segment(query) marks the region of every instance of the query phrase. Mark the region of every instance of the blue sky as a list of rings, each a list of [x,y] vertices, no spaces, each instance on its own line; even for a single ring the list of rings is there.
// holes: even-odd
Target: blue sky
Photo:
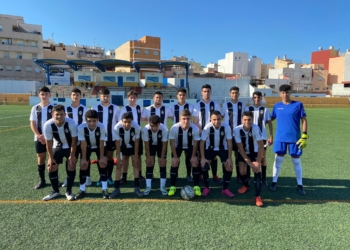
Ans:
[[[43,39],[52,38],[57,42],[62,42],[66,44],[99,45],[107,50],[116,48],[129,40],[137,39],[145,35],[161,37],[161,59],[169,59],[174,55],[179,56],[183,55],[205,66],[210,62],[214,62],[225,57],[225,53],[234,51],[247,52],[249,56],[256,55],[265,63],[273,62],[275,57],[285,55],[289,58],[306,63],[310,62],[311,53],[321,47],[325,49],[332,45],[344,52],[350,45],[350,34],[348,28],[350,21],[347,17],[350,9],[350,1],[346,0],[321,1],[309,0],[284,1],[278,0],[247,0],[243,1],[225,0],[208,1],[204,0],[179,0],[175,1],[159,0],[114,0],[104,1],[78,0],[72,1],[64,0],[58,1],[36,0],[19,0],[15,1],[1,1],[0,14],[6,14],[23,16],[26,23],[43,25]]]

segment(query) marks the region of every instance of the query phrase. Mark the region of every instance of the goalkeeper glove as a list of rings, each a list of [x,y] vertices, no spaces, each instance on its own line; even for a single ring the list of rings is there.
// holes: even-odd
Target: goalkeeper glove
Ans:
[[[296,144],[300,146],[297,148],[301,149],[304,149],[306,147],[307,143],[308,135],[304,132],[301,137],[297,142]]]

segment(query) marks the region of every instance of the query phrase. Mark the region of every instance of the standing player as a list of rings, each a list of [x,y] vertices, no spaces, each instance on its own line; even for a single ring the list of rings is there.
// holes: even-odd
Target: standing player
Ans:
[[[274,151],[276,155],[273,167],[273,178],[270,190],[272,191],[276,191],[278,177],[282,163],[284,159],[284,155],[286,154],[288,149],[290,155],[291,155],[297,182],[297,189],[300,195],[307,195],[303,188],[302,181],[302,168],[300,158],[302,151],[306,146],[307,134],[307,124],[306,113],[303,104],[300,102],[291,100],[290,96],[291,94],[291,86],[285,84],[280,86],[280,96],[283,102],[276,103],[273,108],[272,114],[271,116],[272,120],[277,119],[277,126],[274,147]],[[300,133],[300,121],[301,122],[303,134]]]
[[[152,115],[149,119],[149,123],[142,130],[145,147],[146,157],[146,187],[144,191],[144,195],[148,195],[151,191],[151,185],[153,176],[153,172],[155,163],[155,157],[158,156],[158,163],[160,170],[160,190],[163,195],[167,195],[168,193],[165,187],[166,183],[166,160],[167,150],[168,134],[168,130],[166,126],[161,123],[160,117],[156,115]]]
[[[121,109],[119,117],[119,121],[123,120],[122,119],[123,114],[127,112],[131,112],[132,116],[132,120],[137,122],[137,123],[141,128],[141,120],[142,108],[141,106],[137,104],[138,97],[138,93],[134,90],[130,90],[127,94],[129,104],[125,106]],[[139,170],[139,174],[140,180],[145,180],[145,179],[142,175],[142,166],[141,157],[143,154],[143,148],[142,133],[141,133],[139,141],[138,158],[138,162],[137,160]],[[122,177],[120,184],[124,184],[126,182],[127,178],[128,169],[128,165],[123,164],[123,168]]]
[[[151,115],[158,115],[160,118],[161,123],[167,126],[167,121],[169,117],[172,121],[173,119],[173,115],[172,110],[168,108],[163,105],[163,95],[160,91],[156,91],[158,92],[155,92],[153,98],[154,104],[144,109],[141,117],[143,118],[142,120],[148,122]]]
[[[110,91],[105,88],[100,90],[100,94],[101,104],[95,105],[92,109],[97,111],[99,116],[99,121],[105,125],[106,129],[107,139],[106,144],[106,148],[108,161],[107,165],[108,179],[108,184],[113,185],[114,183],[112,179],[112,175],[114,164],[113,158],[114,150],[116,149],[115,138],[113,131],[113,127],[114,127],[118,120],[119,112],[120,112],[119,107],[115,105],[110,103]],[[97,186],[101,186],[101,180],[97,181]]]
[[[80,191],[76,198],[77,199],[81,199],[85,196],[86,190],[86,181],[88,173],[88,168],[90,164],[90,157],[93,152],[95,153],[98,160],[97,163],[99,167],[100,172],[100,176],[102,188],[102,196],[105,200],[109,198],[109,194],[107,188],[107,160],[104,148],[105,148],[106,134],[105,126],[97,120],[99,119],[98,112],[95,110],[88,110],[85,114],[85,118],[86,122],[78,126],[78,139],[81,143],[80,176]]]
[[[230,192],[228,188],[232,174],[232,134],[231,129],[227,123],[222,122],[222,116],[220,111],[214,110],[211,114],[211,122],[206,125],[203,130],[201,137],[200,147],[201,157],[201,162],[205,187],[202,192],[202,196],[206,196],[210,193],[209,184],[209,174],[208,176],[209,165],[213,159],[218,156],[221,160],[223,171],[223,184],[222,195],[230,197],[234,197],[234,194]]]
[[[174,124],[178,123],[180,120],[180,113],[184,110],[188,110],[192,115],[194,107],[192,104],[186,102],[186,96],[187,92],[185,88],[181,88],[177,90],[177,96],[178,102],[177,104],[173,104],[170,108],[172,111],[174,115]],[[188,182],[193,182],[191,175],[191,168],[192,168],[190,160],[190,154],[185,154],[185,160],[187,173],[187,177],[186,177]]]
[[[66,158],[68,166],[68,176],[66,194],[66,199],[70,201],[75,200],[75,195],[72,194],[72,187],[74,182],[76,171],[75,169],[76,165],[76,159],[75,154],[77,143],[77,127],[75,121],[66,117],[64,105],[57,105],[53,107],[52,112],[53,118],[47,121],[44,125],[44,134],[46,142],[46,145],[49,157],[47,165],[50,179],[53,190],[50,194],[44,197],[43,200],[47,201],[59,196],[58,177],[58,166],[63,163],[63,158]]]
[[[253,105],[246,107],[245,111],[249,111],[253,113],[253,124],[258,125],[262,134],[262,137],[264,145],[265,145],[264,150],[263,156],[261,164],[262,176],[262,185],[267,186],[268,186],[268,184],[266,180],[266,171],[267,167],[266,154],[267,145],[272,145],[273,143],[273,128],[270,115],[269,109],[261,105],[262,97],[262,93],[259,91],[255,91],[253,94],[252,101],[253,99]],[[265,125],[268,124],[270,137],[267,140],[266,130]]]
[[[180,112],[180,122],[173,125],[170,131],[169,135],[170,143],[172,154],[171,177],[171,186],[168,195],[173,196],[176,191],[176,181],[178,177],[178,171],[180,163],[180,158],[183,151],[186,158],[190,159],[190,166],[193,165],[194,185],[194,191],[197,196],[201,196],[201,191],[199,185],[199,179],[198,160],[197,155],[198,147],[198,143],[200,140],[199,131],[198,127],[191,122],[191,112],[185,109]]]
[[[115,135],[116,139],[116,154],[117,160],[116,175],[116,179],[114,183],[115,189],[109,197],[109,198],[113,198],[117,197],[120,193],[120,179],[122,168],[124,169],[125,165],[129,165],[129,159],[131,155],[134,175],[134,193],[140,197],[144,196],[140,190],[139,185],[139,178],[138,159],[138,155],[140,132],[140,127],[135,120],[133,122],[133,116],[131,112],[123,113],[121,120],[115,125],[114,130]],[[122,160],[120,159],[122,154]]]
[[[202,100],[195,104],[193,114],[193,122],[199,129],[200,133],[202,133],[202,131],[206,125],[210,122],[210,118],[211,114],[214,110],[216,110],[220,112],[221,110],[219,103],[215,102],[210,99],[212,91],[211,89],[211,85],[207,84],[206,84],[202,86],[202,90],[201,92],[202,96]],[[213,179],[216,183],[220,183],[221,181],[219,177],[217,175],[217,160],[215,157],[211,163]]]
[[[240,125],[241,123],[242,114],[244,111],[246,107],[245,103],[242,102],[238,100],[240,94],[239,92],[239,88],[235,86],[234,86],[230,88],[230,94],[231,100],[222,104],[222,113],[225,119],[225,122],[227,122],[231,128],[233,134],[233,132],[234,128]],[[242,182],[240,177],[238,163],[237,159],[238,155],[237,150],[238,152],[238,149],[235,141],[234,134],[233,135],[233,150],[235,153],[235,164],[237,177],[237,181],[240,183]],[[248,166],[248,176],[250,176],[250,169]]]
[[[31,129],[34,134],[34,140],[37,157],[38,169],[38,173],[40,178],[40,182],[35,186],[35,189],[39,189],[44,187],[46,185],[45,176],[46,147],[46,143],[43,131],[44,123],[52,117],[52,111],[53,105],[50,104],[49,100],[51,95],[49,87],[43,86],[38,91],[38,95],[41,101],[40,103],[32,107],[31,111],[30,120],[30,125]]]
[[[73,88],[71,91],[71,97],[72,103],[70,106],[66,106],[66,115],[77,123],[78,126],[83,123],[85,122],[85,114],[87,110],[88,112],[88,108],[80,103],[81,95],[81,90],[77,88]],[[92,184],[91,182],[89,170],[90,170],[90,166],[89,166],[87,171],[88,171],[86,178],[86,185],[89,186]],[[78,143],[76,151],[76,158],[78,159],[81,152],[80,147],[80,143],[78,140]],[[67,184],[67,178],[62,186],[64,188]],[[66,170],[68,175],[68,173],[67,166],[66,164]]]
[[[235,139],[237,144],[238,150],[238,162],[240,174],[242,179],[243,185],[238,191],[238,193],[243,194],[249,190],[249,177],[247,174],[247,166],[250,166],[254,173],[255,196],[255,200],[256,206],[260,207],[264,206],[260,196],[261,186],[261,176],[260,165],[262,158],[264,149],[264,145],[261,132],[259,126],[252,124],[253,116],[252,112],[248,111],[244,111],[242,115],[242,122],[244,123],[238,126],[234,129]]]

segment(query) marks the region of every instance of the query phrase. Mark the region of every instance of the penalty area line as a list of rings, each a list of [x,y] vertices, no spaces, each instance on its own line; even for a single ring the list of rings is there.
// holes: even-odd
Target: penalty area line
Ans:
[[[61,199],[47,201],[39,200],[0,200],[0,204],[61,204],[65,204],[70,203],[68,204],[95,203],[181,203],[192,202],[197,203],[195,202],[202,203],[212,202],[233,203],[252,203],[255,199],[247,199],[237,200],[226,198],[228,199],[195,199],[191,201],[187,201],[182,199],[147,199],[138,198],[134,199],[85,199],[73,201],[69,201]],[[335,203],[350,203],[350,200],[292,200],[294,199],[281,200],[263,199],[263,203],[291,203],[306,204]]]

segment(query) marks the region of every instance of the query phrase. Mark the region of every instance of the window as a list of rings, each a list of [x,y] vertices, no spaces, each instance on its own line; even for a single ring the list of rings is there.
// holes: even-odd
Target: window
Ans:
[[[36,60],[37,58],[37,54],[32,54],[32,60]]]
[[[36,41],[32,41],[31,44],[32,47],[38,47],[37,42]]]
[[[26,69],[27,72],[32,72],[32,67],[31,66],[27,66]]]
[[[18,40],[17,43],[17,45],[21,46],[25,45],[24,44],[23,40]]]
[[[1,24],[0,27],[0,31],[3,31],[3,28]]]
[[[153,51],[153,55],[154,55],[158,56],[159,54],[159,52],[157,51]]]
[[[140,50],[138,49],[134,49],[133,52],[135,54],[140,54]]]
[[[135,77],[129,77],[127,76],[126,78],[126,82],[135,82]]]
[[[36,73],[40,73],[40,68],[36,67],[35,66],[35,71]]]
[[[15,66],[15,71],[17,72],[21,71],[21,66]]]
[[[3,71],[3,67],[4,66],[0,65],[0,71]]]
[[[318,76],[318,81],[322,81],[323,79],[323,77],[322,76]]]
[[[18,52],[17,53],[16,58],[18,59],[22,59],[22,53]]]
[[[315,87],[315,90],[319,90],[319,87]]]
[[[6,71],[12,71],[12,66],[11,65],[7,65],[6,67]]]
[[[148,55],[149,53],[149,51],[148,50],[144,50],[144,54]]]
[[[74,51],[67,51],[67,55],[72,56],[74,56]]]
[[[328,87],[324,87],[323,90],[328,90]]]
[[[286,77],[290,77],[292,75],[289,73],[285,73],[284,76]]]
[[[10,58],[10,56],[9,52],[5,51],[4,54],[4,58]]]
[[[301,78],[305,78],[305,75],[302,75]]]
[[[275,85],[270,85],[270,88],[275,89]]]

